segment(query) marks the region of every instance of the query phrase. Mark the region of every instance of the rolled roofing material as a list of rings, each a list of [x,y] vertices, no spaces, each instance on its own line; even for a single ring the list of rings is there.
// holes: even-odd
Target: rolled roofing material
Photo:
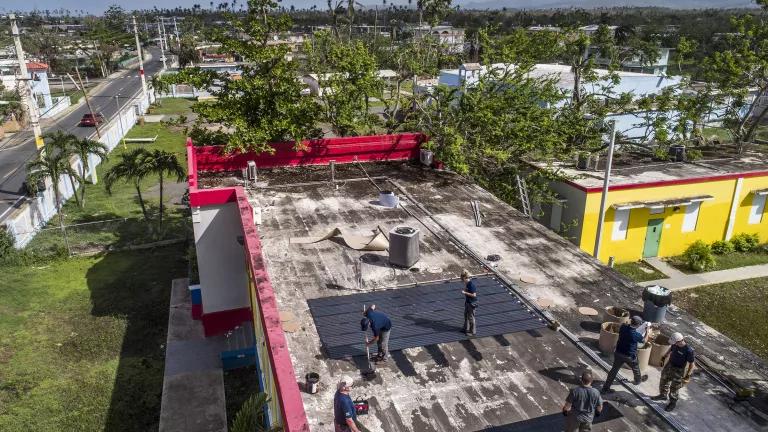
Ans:
[[[372,251],[384,251],[389,247],[389,243],[385,236],[380,232],[373,233],[369,235],[357,235],[344,233],[341,228],[336,227],[325,235],[320,237],[313,237],[291,238],[290,241],[291,244],[311,244],[330,239],[337,236],[341,238],[347,246],[355,250]]]

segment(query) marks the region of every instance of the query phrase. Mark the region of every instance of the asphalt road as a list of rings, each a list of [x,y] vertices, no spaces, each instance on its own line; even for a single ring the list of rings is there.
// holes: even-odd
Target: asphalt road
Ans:
[[[27,162],[37,154],[31,130],[18,133],[0,144],[0,223],[12,212],[13,208],[21,205],[25,199],[22,192],[22,185],[25,179]],[[126,105],[134,104],[133,99],[139,96],[141,89],[141,81],[137,69],[132,69],[103,84],[96,90],[88,94],[94,112],[101,112],[108,122],[116,116],[118,111]],[[61,115],[49,123],[47,119],[43,125],[43,134],[59,130],[74,134],[79,137],[95,136],[96,131],[94,127],[78,127],[79,121],[88,110],[87,104],[82,104],[65,115]],[[144,66],[148,82],[152,75],[160,71],[162,67],[159,49],[153,47],[149,48],[152,58]],[[55,88],[55,83],[50,84]]]

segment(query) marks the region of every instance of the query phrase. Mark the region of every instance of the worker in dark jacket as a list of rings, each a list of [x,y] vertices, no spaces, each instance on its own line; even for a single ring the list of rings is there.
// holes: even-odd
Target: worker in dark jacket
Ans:
[[[367,320],[373,334],[373,338],[366,342],[368,346],[377,342],[378,354],[375,360],[378,361],[386,361],[388,358],[388,343],[392,326],[391,321],[388,316],[381,312],[375,310],[375,305],[372,305],[364,311],[364,320]],[[364,331],[366,328],[365,324],[363,324]]]
[[[343,377],[337,385],[337,391],[334,397],[334,432],[360,432],[356,422],[357,414],[352,400],[349,394],[354,381],[348,377]]]
[[[654,400],[661,401],[666,400],[669,394],[669,402],[665,409],[670,412],[675,409],[679,396],[678,392],[682,386],[688,383],[695,365],[695,358],[694,349],[686,343],[682,334],[677,332],[672,334],[670,338],[671,348],[662,358],[662,362],[663,368],[659,385],[659,395],[651,398]]]
[[[477,289],[467,270],[464,270],[461,275],[461,280],[465,285],[462,292],[465,297],[464,316],[464,325],[462,331],[470,336],[474,336],[476,323],[475,314],[478,302],[477,295]]]
[[[563,414],[566,418],[566,432],[584,432],[591,431],[592,422],[595,416],[599,416],[603,408],[603,401],[599,391],[592,387],[593,376],[591,371],[584,371],[581,376],[581,385],[571,390],[568,395],[562,410]]]
[[[632,316],[630,324],[624,324],[620,327],[618,340],[614,354],[614,358],[612,368],[609,372],[601,392],[606,393],[612,392],[611,386],[619,371],[624,364],[629,365],[632,370],[634,377],[634,384],[638,385],[642,382],[647,380],[647,375],[641,376],[637,355],[638,344],[645,344],[647,341],[647,326],[639,316]]]

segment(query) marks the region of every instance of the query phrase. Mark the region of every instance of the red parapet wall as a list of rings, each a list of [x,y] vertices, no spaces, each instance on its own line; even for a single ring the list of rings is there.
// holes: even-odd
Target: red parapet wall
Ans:
[[[200,317],[204,330],[204,336],[209,337],[221,334],[231,330],[240,325],[244,322],[248,322],[252,321],[252,315],[250,307],[207,313],[203,311]]]
[[[419,158],[419,147],[427,139],[423,134],[412,133],[408,134],[381,135],[324,139],[304,141],[305,150],[295,150],[294,143],[276,143],[271,145],[275,148],[275,153],[242,153],[224,154],[221,146],[208,146],[194,147],[196,158],[195,169],[202,171],[235,171],[246,167],[248,161],[254,160],[258,168],[271,168],[306,165],[325,165],[332,161],[339,163],[404,160]]]

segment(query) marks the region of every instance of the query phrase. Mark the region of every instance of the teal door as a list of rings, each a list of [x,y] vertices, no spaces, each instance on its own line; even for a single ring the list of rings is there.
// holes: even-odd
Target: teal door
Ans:
[[[663,223],[664,219],[650,219],[648,223],[643,253],[643,257],[657,257],[662,231]]]

